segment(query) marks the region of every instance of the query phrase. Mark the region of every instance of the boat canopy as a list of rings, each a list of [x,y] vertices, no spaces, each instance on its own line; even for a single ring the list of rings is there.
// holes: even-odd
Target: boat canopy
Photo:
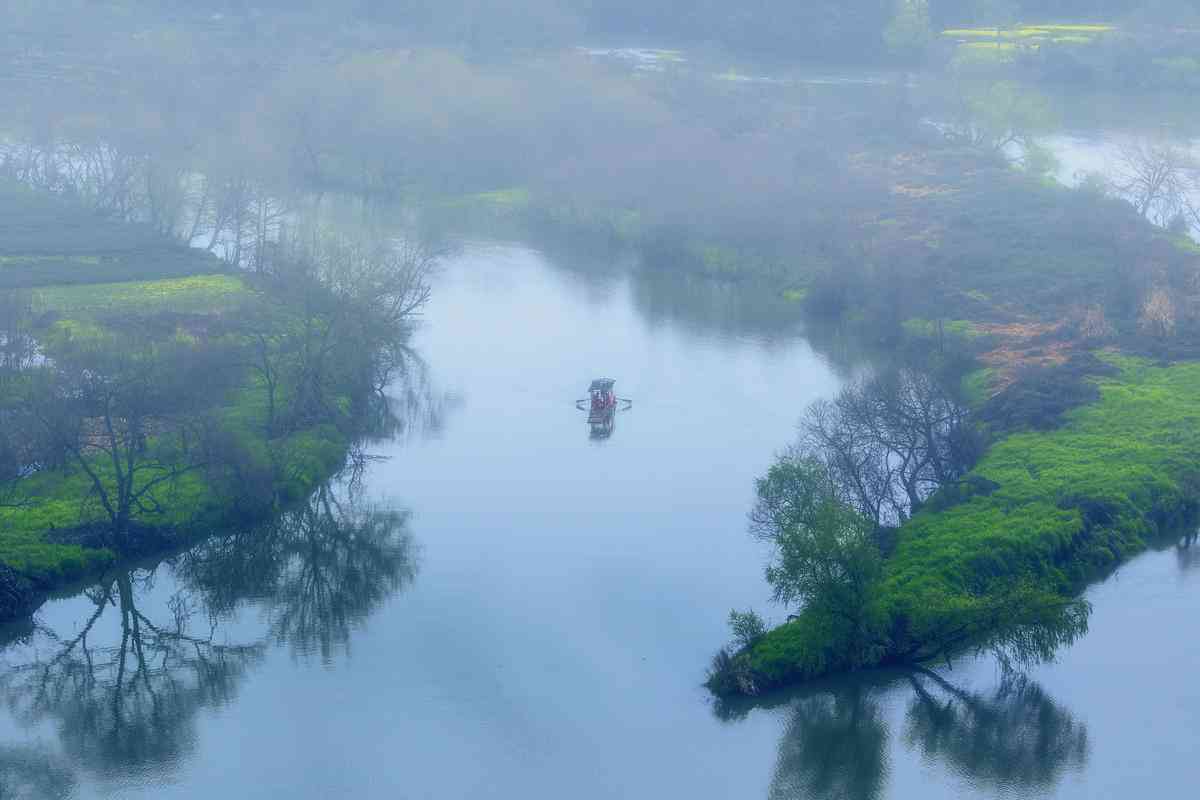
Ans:
[[[603,378],[593,380],[589,389],[590,392],[604,392],[611,391],[615,383],[615,380]]]

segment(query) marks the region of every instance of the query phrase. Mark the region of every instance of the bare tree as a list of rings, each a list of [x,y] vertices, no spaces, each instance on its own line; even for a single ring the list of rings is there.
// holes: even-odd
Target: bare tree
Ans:
[[[223,354],[182,344],[171,346],[130,335],[101,342],[64,347],[55,351],[53,361],[32,380],[22,399],[24,409],[46,435],[89,480],[92,494],[109,520],[114,543],[121,544],[136,516],[162,514],[161,495],[183,476],[202,467],[190,445],[203,403],[212,396],[198,387],[222,392]]]
[[[997,154],[1012,155],[1012,149],[1017,148],[1023,160],[1026,155],[1037,152],[1036,136],[1053,127],[1053,114],[1050,103],[1046,98],[1011,81],[1001,81],[982,88],[974,88],[961,94],[958,99],[958,108],[953,121],[943,128],[944,135],[952,142]]]
[[[931,376],[908,368],[852,382],[832,401],[824,400],[814,403],[801,423],[800,449],[822,460],[846,501],[878,525],[902,524],[940,487],[960,478],[971,465],[975,454],[966,411]]]
[[[1196,190],[1200,176],[1200,164],[1189,152],[1168,143],[1136,141],[1121,146],[1118,151],[1116,175],[1113,179],[1113,185],[1117,192],[1131,203],[1139,214],[1156,224],[1165,227],[1182,214],[1200,221],[1200,211],[1190,199],[1190,193]]]
[[[230,644],[217,640],[215,622],[197,624],[195,606],[185,593],[177,593],[167,604],[165,619],[153,619],[138,600],[153,585],[154,571],[135,570],[100,584],[85,593],[94,606],[72,631],[63,631],[36,621],[27,658],[6,666],[0,681],[9,710],[28,724],[54,719],[64,748],[79,765],[102,773],[176,761],[194,745],[193,723],[200,709],[230,700],[250,667],[260,659],[265,648],[260,644]]]
[[[332,387],[345,377],[349,384],[380,390],[408,360],[404,345],[409,335],[411,322],[430,297],[429,279],[444,251],[422,240],[408,238],[365,244],[340,237],[315,238],[311,243],[300,237],[284,244],[279,274],[273,276],[270,292],[278,292],[282,312],[292,316],[288,356],[293,372],[290,414],[295,422],[328,414]]]
[[[288,205],[264,184],[251,178],[247,170],[238,169],[231,173],[207,175],[202,178],[203,187],[193,227],[197,234],[201,228],[208,228],[208,238],[206,249],[217,254],[230,264],[262,273],[270,271],[271,246],[279,242],[290,212]],[[201,210],[207,215],[200,223]]]
[[[1159,285],[1153,288],[1148,294],[1141,306],[1138,319],[1139,328],[1142,332],[1160,339],[1166,339],[1173,336],[1176,328],[1176,309],[1175,304],[1167,290]]]

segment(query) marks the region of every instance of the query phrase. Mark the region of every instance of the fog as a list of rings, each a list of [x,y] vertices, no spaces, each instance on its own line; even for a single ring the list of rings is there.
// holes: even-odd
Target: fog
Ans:
[[[259,796],[267,784],[306,796],[558,796],[578,780],[584,796],[900,797],[926,779],[933,796],[1104,796],[1137,781],[1163,795],[1199,778],[1185,758],[1144,779],[1091,754],[1135,747],[1117,714],[1092,714],[1112,684],[1140,684],[1148,708],[1200,708],[1141,665],[1108,664],[1090,694],[1058,697],[1056,661],[1114,643],[1122,604],[1171,610],[1191,603],[1200,481],[1200,36],[1200,0],[466,0],[234,1],[7,0],[0,5],[0,679],[0,797],[207,796],[237,730],[255,731],[220,791]],[[1179,578],[1164,596],[1145,584],[1114,589],[1120,569]],[[415,754],[403,775],[383,743]],[[1188,738],[1168,724],[1147,746]],[[1174,655],[1181,676],[1197,664],[1189,650]]]

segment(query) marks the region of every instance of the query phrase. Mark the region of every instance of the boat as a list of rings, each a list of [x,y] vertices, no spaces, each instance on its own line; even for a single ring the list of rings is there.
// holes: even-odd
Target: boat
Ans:
[[[593,380],[589,388],[590,402],[588,424],[601,424],[612,418],[617,408],[617,399],[613,390],[615,383],[613,379],[602,378]]]
[[[591,439],[605,439],[612,435],[614,428],[616,411],[627,410],[633,405],[631,400],[617,397],[614,392],[615,380],[608,378],[598,378],[591,382],[588,392],[589,396],[576,402],[577,408],[588,412],[588,423],[591,429]]]

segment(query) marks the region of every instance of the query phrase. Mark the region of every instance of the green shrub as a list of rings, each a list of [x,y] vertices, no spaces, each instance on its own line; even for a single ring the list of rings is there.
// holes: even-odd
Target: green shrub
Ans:
[[[740,649],[748,649],[758,642],[767,632],[767,627],[761,616],[752,610],[741,612],[731,609],[728,620],[734,643]]]

